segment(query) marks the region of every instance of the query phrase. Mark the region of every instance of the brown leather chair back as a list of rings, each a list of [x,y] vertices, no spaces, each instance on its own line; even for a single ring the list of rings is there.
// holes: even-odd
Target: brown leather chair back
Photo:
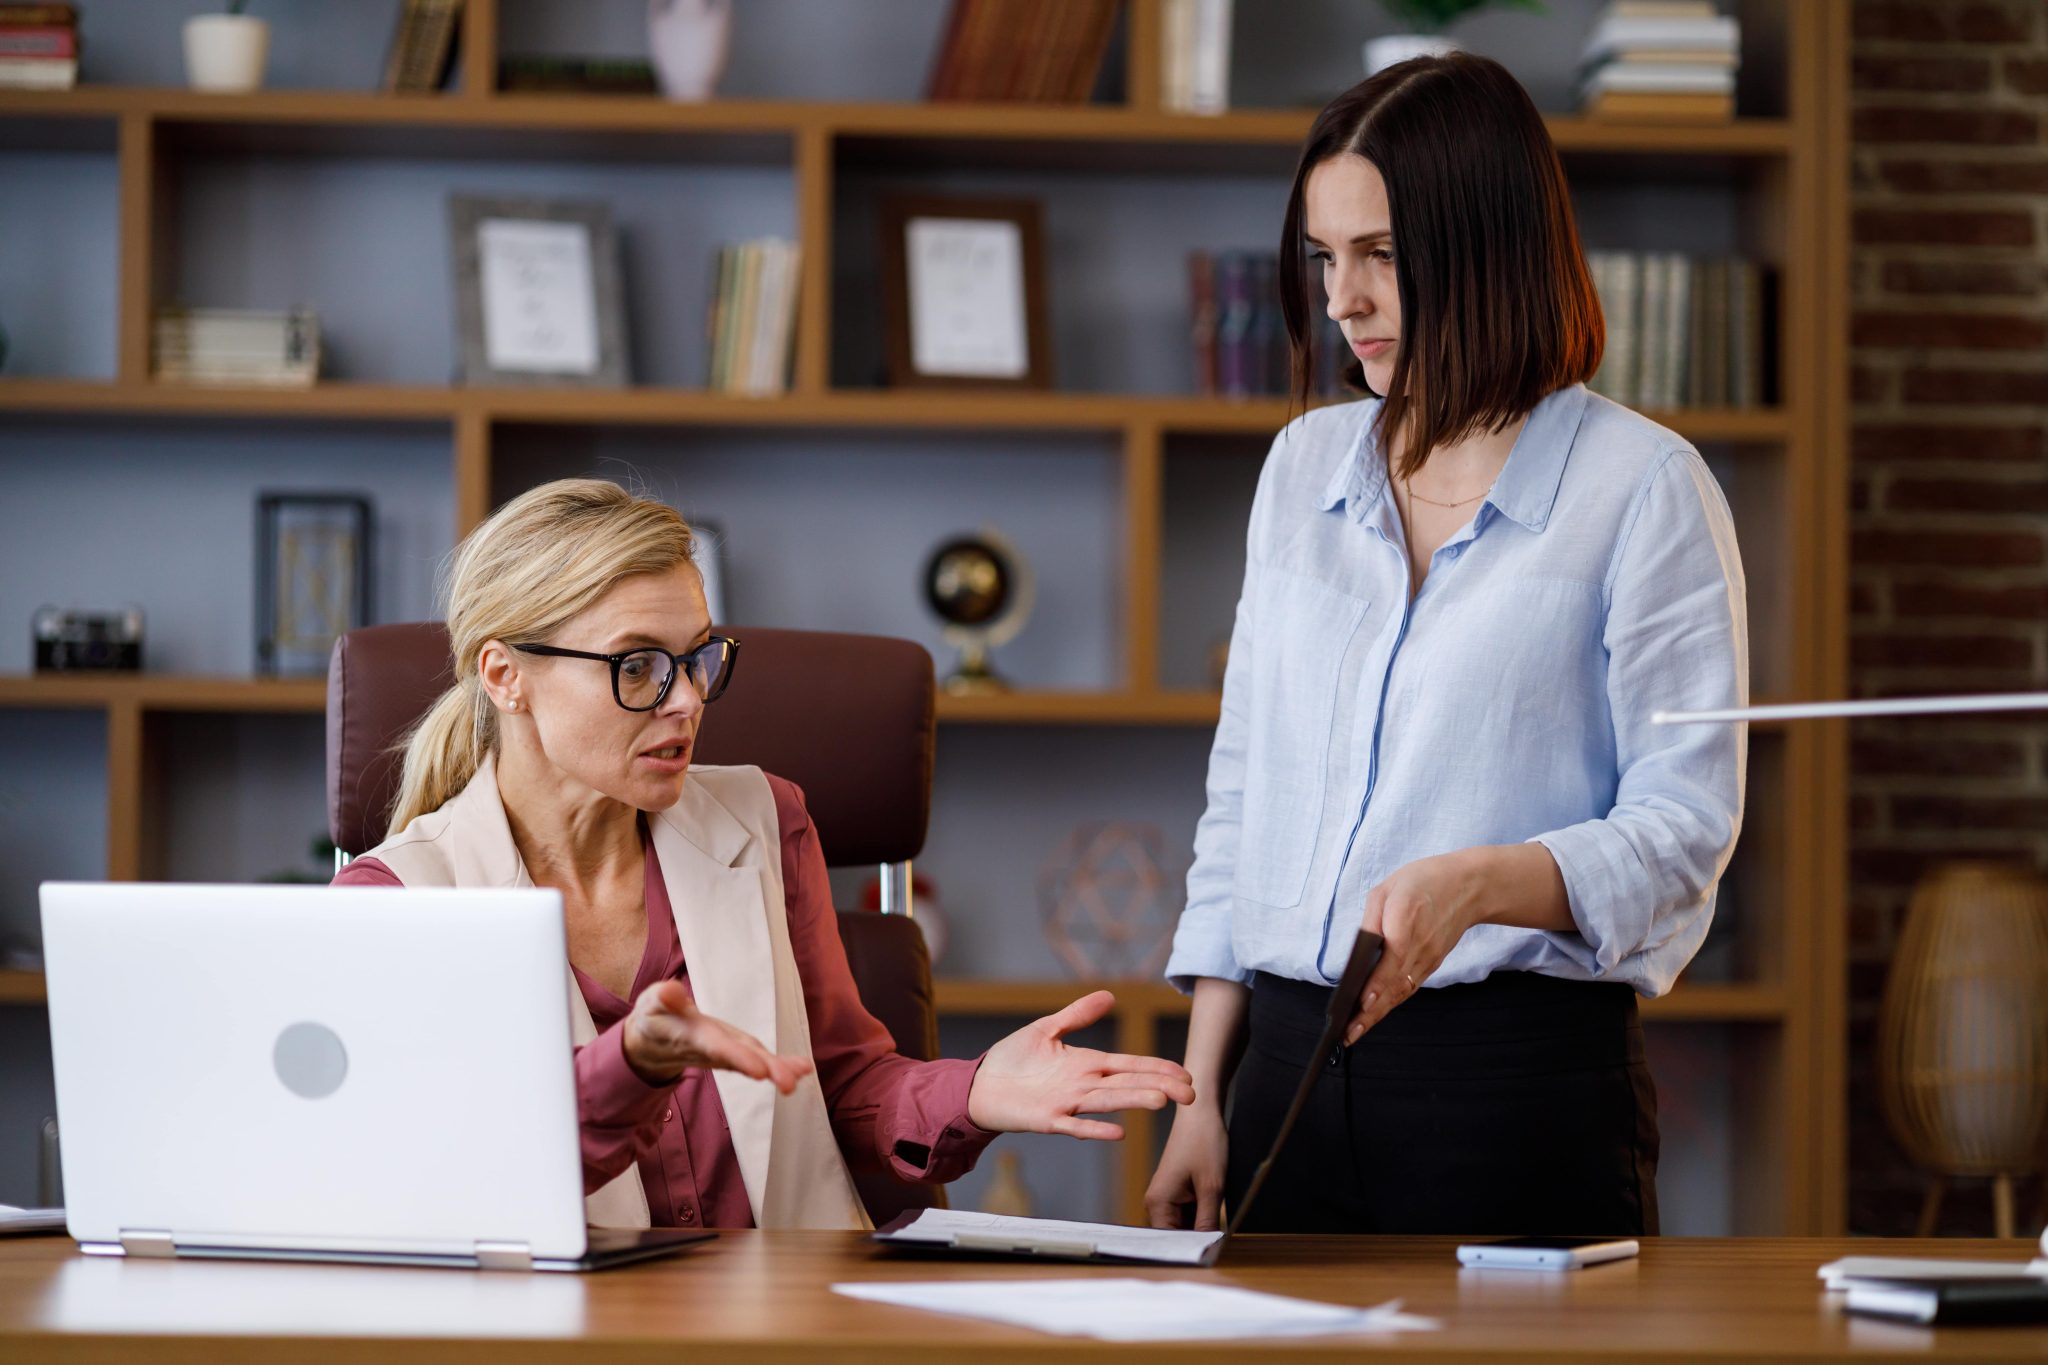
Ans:
[[[742,642],[732,688],[705,714],[696,757],[708,764],[752,763],[801,787],[828,864],[836,866],[906,862],[920,853],[927,829],[934,744],[934,683],[930,656],[916,643],[891,638],[788,630],[721,627]],[[446,627],[437,622],[384,625],[350,631],[336,641],[330,660],[327,706],[327,768],[330,829],[337,848],[356,855],[384,840],[400,777],[402,739],[453,679]],[[922,1061],[937,1056],[937,1025],[928,954],[919,928],[909,918],[856,911],[839,914],[840,931],[862,1003],[889,1031],[900,1053]],[[943,1189],[931,1183],[902,1183],[887,1172],[855,1171],[855,1180],[872,1218],[879,1224],[909,1209],[944,1205]]]
[[[753,763],[802,787],[829,865],[845,866],[906,862],[920,853],[927,830],[934,745],[934,684],[930,656],[916,643],[887,637],[724,626],[741,644],[732,688],[705,714],[695,758],[706,764]],[[355,855],[384,840],[403,756],[395,747],[453,679],[448,637],[440,622],[367,626],[339,637],[330,659],[327,723],[330,828],[338,848]]]

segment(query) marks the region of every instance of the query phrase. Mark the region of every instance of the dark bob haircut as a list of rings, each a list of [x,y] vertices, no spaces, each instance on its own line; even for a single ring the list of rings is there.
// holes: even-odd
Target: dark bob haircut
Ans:
[[[1294,399],[1305,408],[1315,366],[1315,322],[1323,297],[1305,248],[1305,187],[1311,170],[1331,158],[1352,153],[1373,164],[1385,182],[1402,319],[1395,366],[1378,420],[1382,446],[1400,437],[1404,475],[1419,469],[1434,448],[1509,424],[1554,390],[1589,379],[1599,365],[1605,341],[1601,310],[1585,263],[1566,180],[1544,122],[1524,89],[1499,62],[1456,52],[1398,63],[1345,92],[1320,111],[1301,154],[1287,203],[1279,260],[1280,300],[1291,347]],[[1346,372],[1363,389],[1362,366]]]

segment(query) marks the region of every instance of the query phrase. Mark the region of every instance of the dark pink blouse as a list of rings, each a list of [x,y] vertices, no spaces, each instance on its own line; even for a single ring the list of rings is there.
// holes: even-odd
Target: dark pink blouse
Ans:
[[[978,1060],[918,1062],[897,1054],[888,1032],[860,1004],[840,939],[822,852],[798,787],[771,775],[780,831],[783,880],[791,941],[805,995],[814,1061],[840,1148],[855,1169],[887,1168],[904,1180],[950,1181],[970,1169],[993,1136],[970,1122],[966,1106]],[[599,1188],[637,1159],[654,1226],[752,1227],[751,1208],[716,1087],[708,1070],[690,1069],[672,1086],[650,1086],[625,1062],[621,1026],[633,999],[664,977],[689,982],[666,890],[651,842],[646,847],[647,942],[629,997],[620,998],[578,969],[571,969],[600,1034],[575,1055],[586,1193]],[[399,886],[397,875],[375,858],[360,858],[336,875],[334,885]]]

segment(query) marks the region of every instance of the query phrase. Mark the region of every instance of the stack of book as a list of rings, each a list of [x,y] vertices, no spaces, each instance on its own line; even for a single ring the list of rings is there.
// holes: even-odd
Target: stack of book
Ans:
[[[954,0],[929,82],[929,96],[932,100],[1085,103],[1091,96],[1114,28],[1119,0]]]
[[[1775,283],[1772,274],[1750,260],[1663,253],[1592,251],[1587,259],[1606,322],[1606,349],[1601,366],[1588,387],[1630,407],[1664,410],[1686,407],[1755,407],[1770,404],[1775,362]]]
[[[157,313],[154,332],[154,372],[159,380],[170,383],[299,387],[310,387],[317,379],[321,350],[316,312],[304,308],[281,312],[183,308],[164,308]]]
[[[454,41],[461,14],[463,0],[403,0],[387,56],[382,89],[388,93],[430,93],[439,89],[453,65]]]
[[[1229,108],[1233,0],[1163,0],[1161,31],[1161,104],[1169,112],[1221,114]]]
[[[1739,25],[1734,18],[1719,14],[1711,0],[1613,0],[1596,23],[1583,54],[1580,81],[1581,110],[1591,116],[1630,119],[1724,121],[1732,119],[1740,44]]]
[[[77,84],[79,51],[76,8],[72,4],[0,4],[0,88],[25,89],[69,89]]]
[[[762,239],[720,248],[709,319],[710,361],[709,387],[715,391],[753,396],[771,396],[787,390],[800,271],[800,246],[781,239]]]

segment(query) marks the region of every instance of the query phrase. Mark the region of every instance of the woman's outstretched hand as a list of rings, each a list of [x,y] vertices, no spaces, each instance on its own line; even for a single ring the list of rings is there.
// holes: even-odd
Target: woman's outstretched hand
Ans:
[[[800,1079],[814,1070],[810,1060],[774,1054],[752,1036],[698,1010],[686,989],[676,980],[664,980],[641,992],[623,1025],[622,1043],[627,1063],[650,1085],[669,1084],[690,1068],[723,1069],[772,1082],[783,1095],[791,1093]]]
[[[1098,990],[1004,1038],[988,1051],[976,1072],[969,1098],[968,1118],[986,1131],[1055,1133],[1083,1139],[1120,1140],[1124,1131],[1118,1124],[1081,1116],[1130,1109],[1160,1110],[1171,1103],[1191,1104],[1195,1097],[1189,1073],[1178,1065],[1158,1058],[1107,1053],[1066,1044],[1063,1037],[1100,1021],[1116,1004],[1113,994]]]

